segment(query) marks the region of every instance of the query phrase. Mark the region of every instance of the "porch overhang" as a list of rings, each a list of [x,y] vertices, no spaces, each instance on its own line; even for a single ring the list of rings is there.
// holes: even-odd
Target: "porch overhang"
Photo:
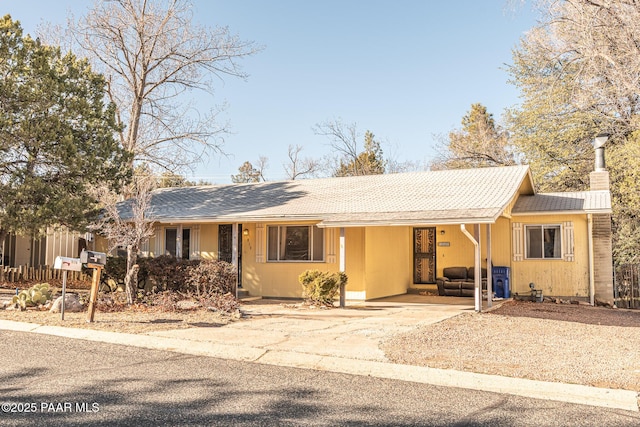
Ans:
[[[471,224],[494,224],[504,211],[503,207],[487,208],[456,211],[447,210],[443,211],[434,210],[430,211],[398,212],[365,212],[361,213],[328,215],[316,225],[326,228],[353,227],[384,226],[429,226],[448,225]]]

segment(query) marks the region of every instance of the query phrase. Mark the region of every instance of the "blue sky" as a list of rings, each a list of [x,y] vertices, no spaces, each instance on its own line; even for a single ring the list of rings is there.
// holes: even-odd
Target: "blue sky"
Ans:
[[[526,3],[506,0],[336,0],[311,1],[307,0],[194,0],[195,17],[201,24],[227,26],[244,40],[252,40],[266,49],[243,62],[243,69],[250,74],[249,80],[227,79],[217,87],[214,97],[199,97],[198,103],[204,107],[228,103],[224,119],[229,120],[233,134],[227,136],[224,148],[229,157],[213,156],[189,178],[225,184],[245,160],[255,162],[260,155],[270,158],[265,176],[270,180],[285,179],[283,166],[289,145],[303,145],[303,156],[321,157],[330,153],[327,138],[313,134],[314,124],[338,118],[347,123],[356,123],[361,133],[371,130],[382,143],[385,153],[398,159],[426,162],[435,156],[434,145],[439,137],[460,126],[461,119],[473,103],[480,102],[499,120],[505,108],[518,104],[518,91],[508,83],[507,65],[512,62],[511,52],[525,32],[535,26],[537,16]],[[21,22],[26,32],[33,34],[40,22],[65,23],[67,11],[81,15],[92,2],[77,0],[1,0],[4,11]]]

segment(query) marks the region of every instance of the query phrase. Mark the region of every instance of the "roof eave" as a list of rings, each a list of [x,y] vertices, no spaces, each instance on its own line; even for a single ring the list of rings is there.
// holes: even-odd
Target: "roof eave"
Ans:
[[[177,217],[169,218],[155,218],[154,221],[161,224],[169,224],[178,223],[187,224],[226,223],[254,223],[274,221],[321,221],[324,219],[316,215],[276,215],[272,216],[228,216],[192,218],[181,218]]]
[[[483,218],[469,218],[447,219],[421,220],[401,220],[361,221],[333,221],[329,220],[320,222],[317,226],[320,228],[338,228],[385,226],[432,226],[449,225],[472,224],[492,224],[496,222],[494,218],[481,217]]]
[[[546,215],[564,215],[595,214],[611,214],[613,210],[609,209],[585,209],[583,210],[574,210],[552,211],[539,211],[517,212],[512,212],[512,216],[516,217],[517,216]]]

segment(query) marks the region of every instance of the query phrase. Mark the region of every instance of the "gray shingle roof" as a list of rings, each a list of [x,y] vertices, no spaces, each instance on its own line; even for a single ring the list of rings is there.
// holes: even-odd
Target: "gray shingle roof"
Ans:
[[[493,222],[513,199],[524,181],[529,180],[529,188],[533,188],[528,166],[435,171],[340,178],[329,178],[291,181],[159,189],[153,192],[150,216],[161,222],[243,222],[277,220],[317,220],[328,226],[339,226],[374,224],[402,224],[417,223],[424,224]]]
[[[611,200],[609,191],[584,191],[582,192],[546,193],[539,193],[535,195],[521,196],[517,201],[512,211],[512,215],[523,215],[535,213],[547,213],[554,214],[583,212],[590,213],[611,213]]]

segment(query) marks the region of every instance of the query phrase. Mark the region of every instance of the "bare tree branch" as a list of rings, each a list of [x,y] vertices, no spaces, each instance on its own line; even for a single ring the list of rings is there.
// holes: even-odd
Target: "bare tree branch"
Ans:
[[[135,154],[135,160],[157,165],[166,170],[176,171],[186,167],[191,167],[209,153],[219,152],[229,126],[216,120],[220,110],[212,110],[209,114],[197,115],[191,105],[183,103],[183,95],[194,90],[213,94],[213,82],[229,76],[247,78],[246,73],[239,67],[239,60],[255,53],[261,49],[252,42],[242,41],[226,27],[207,28],[194,25],[192,6],[189,0],[114,0],[97,2],[85,18],[69,21],[69,27],[80,49],[97,64],[109,81],[109,96],[118,108],[117,117],[122,128],[120,135],[123,147]]]
[[[137,284],[137,255],[141,245],[154,235],[154,219],[148,214],[151,206],[151,192],[155,185],[156,178],[146,174],[136,174],[131,189],[133,193],[132,198],[120,203],[121,198],[105,186],[94,188],[94,197],[102,203],[103,211],[99,219],[92,227],[109,241],[109,251],[119,247],[125,247],[127,251],[127,274],[125,278],[125,285],[128,303],[132,304],[136,296]]]
[[[302,151],[303,147],[299,145],[294,146],[289,144],[288,149],[289,164],[282,164],[289,180],[294,180],[298,178],[309,176],[313,176],[320,170],[320,163],[316,160],[307,157],[303,159],[299,158],[300,152]]]

